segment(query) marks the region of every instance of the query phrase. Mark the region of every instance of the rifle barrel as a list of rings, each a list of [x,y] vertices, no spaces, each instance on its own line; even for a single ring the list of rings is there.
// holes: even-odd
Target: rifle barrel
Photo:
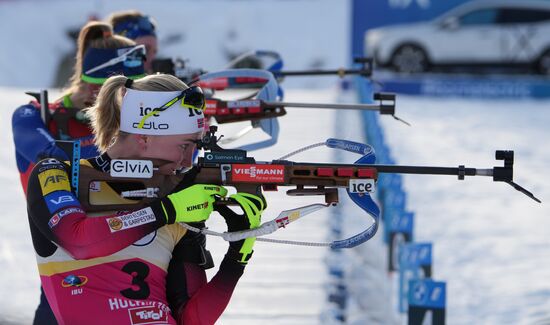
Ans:
[[[475,168],[455,167],[441,167],[419,166],[406,166],[384,165],[369,165],[376,168],[379,173],[387,173],[410,174],[420,174],[443,175],[453,175],[457,176],[461,175],[470,176],[493,176],[493,169],[479,169]]]
[[[325,103],[307,103],[285,102],[264,102],[265,106],[276,107],[284,107],[307,108],[311,108],[334,109],[349,109],[372,110],[380,110],[381,104],[339,104],[333,103],[329,104]]]
[[[276,76],[304,76],[327,75],[337,75],[341,76],[345,75],[366,74],[370,75],[371,71],[366,69],[338,69],[336,70],[307,70],[281,71],[277,71],[271,72]]]
[[[387,165],[369,164],[336,164],[337,167],[363,167],[376,169],[378,173],[408,174],[444,175],[459,176],[459,175],[470,176],[493,176],[494,170],[492,169],[467,168],[462,166],[458,167],[444,167],[422,166]],[[305,163],[292,163],[293,166],[307,165],[310,166],[324,166],[327,164]],[[279,163],[276,160],[272,163]]]

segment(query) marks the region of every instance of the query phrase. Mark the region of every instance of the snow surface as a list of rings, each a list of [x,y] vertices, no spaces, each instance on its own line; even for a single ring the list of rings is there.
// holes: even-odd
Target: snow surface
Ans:
[[[547,101],[524,100],[471,100],[452,98],[422,98],[399,95],[397,101],[397,115],[412,123],[413,127],[407,127],[388,119],[381,119],[386,138],[397,163],[407,165],[437,165],[455,167],[462,164],[468,167],[487,168],[503,164],[494,160],[494,151],[500,149],[515,150],[514,180],[536,195],[544,203],[538,204],[506,184],[493,182],[487,177],[468,177],[462,182],[453,177],[404,176],[404,186],[408,194],[407,207],[416,213],[414,236],[417,242],[431,241],[434,245],[434,278],[447,282],[447,319],[450,324],[532,324],[540,320],[542,325],[550,323],[550,206],[550,189],[547,185],[550,179],[547,163],[550,159],[549,140],[550,108]]]

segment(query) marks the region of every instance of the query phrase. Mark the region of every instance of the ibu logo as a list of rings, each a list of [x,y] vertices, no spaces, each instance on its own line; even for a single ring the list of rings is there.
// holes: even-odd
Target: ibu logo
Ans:
[[[144,178],[151,178],[153,175],[153,165],[152,161],[146,160],[128,160],[116,159],[111,161],[110,175],[113,177],[121,177]]]

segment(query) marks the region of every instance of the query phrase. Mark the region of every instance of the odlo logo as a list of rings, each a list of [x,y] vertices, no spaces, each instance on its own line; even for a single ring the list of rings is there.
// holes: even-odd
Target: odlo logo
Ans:
[[[144,123],[142,127],[141,128],[139,127],[139,123],[136,122],[132,124],[132,127],[136,129],[144,129],[149,130],[149,129],[158,130],[164,130],[169,129],[169,125],[166,123],[162,123],[158,124],[154,122],[150,122]]]

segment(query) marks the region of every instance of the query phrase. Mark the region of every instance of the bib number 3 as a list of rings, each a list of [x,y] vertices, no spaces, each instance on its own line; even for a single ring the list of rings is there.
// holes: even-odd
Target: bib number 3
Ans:
[[[136,261],[132,261],[123,266],[122,271],[129,274],[133,277],[132,280],[132,287],[119,291],[125,297],[131,299],[145,299],[149,297],[150,293],[150,289],[148,284],[145,280],[149,273],[149,267],[145,263]]]

